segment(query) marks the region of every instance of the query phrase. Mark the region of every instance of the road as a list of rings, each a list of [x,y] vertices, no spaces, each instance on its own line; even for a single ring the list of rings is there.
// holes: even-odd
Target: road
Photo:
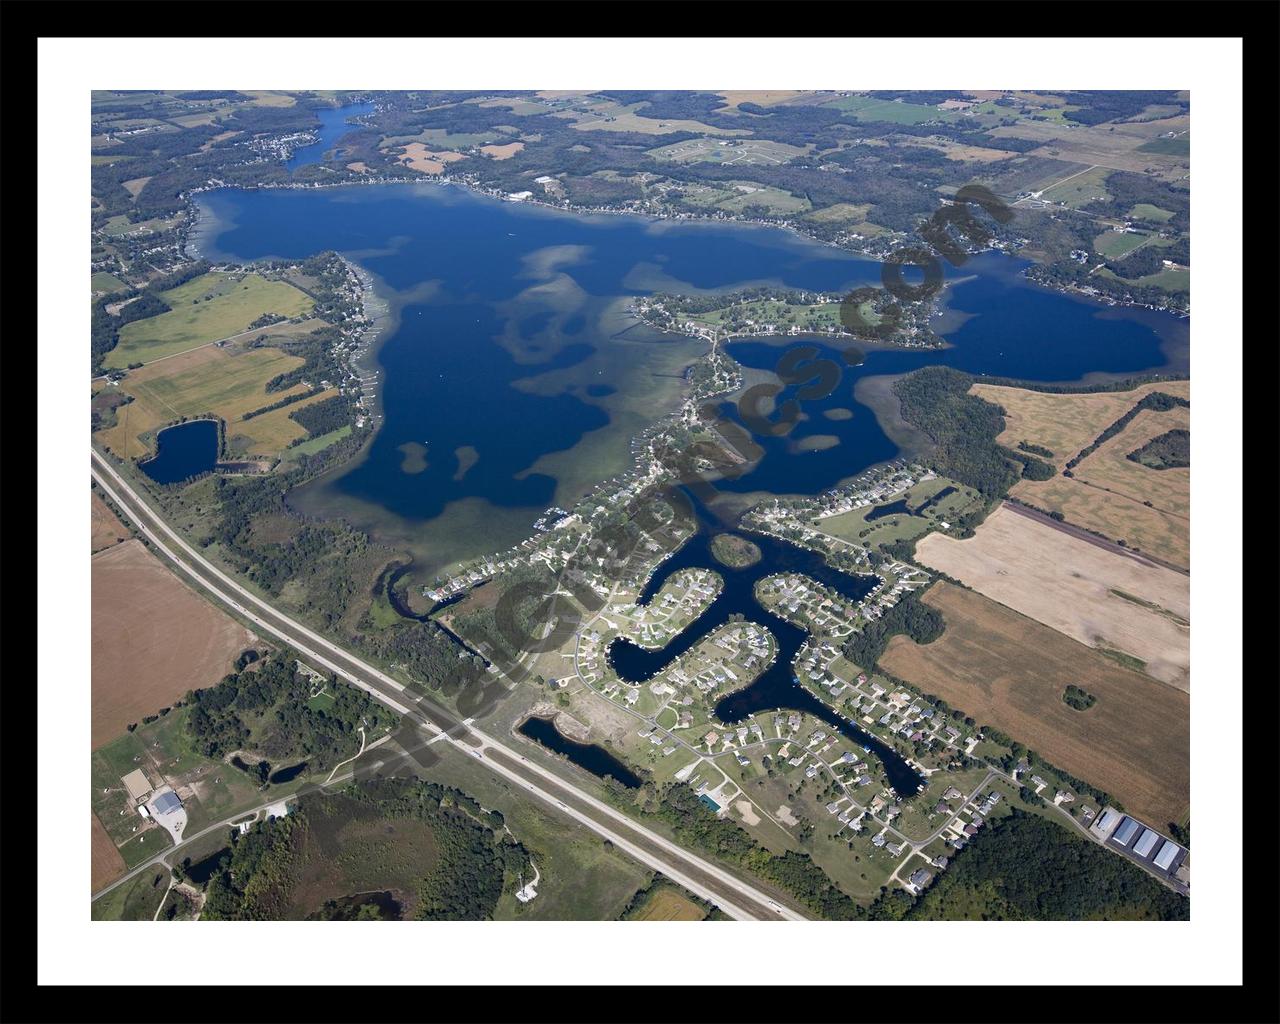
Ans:
[[[155,513],[99,452],[91,448],[91,473],[95,481],[163,557],[215,599],[309,659],[360,688],[401,715],[418,728],[457,747],[494,772],[587,827],[653,870],[660,872],[738,920],[809,919],[722,868],[687,851],[542,766],[535,764],[468,722],[460,722],[448,711],[405,691],[405,686],[370,664],[270,606],[205,559]]]

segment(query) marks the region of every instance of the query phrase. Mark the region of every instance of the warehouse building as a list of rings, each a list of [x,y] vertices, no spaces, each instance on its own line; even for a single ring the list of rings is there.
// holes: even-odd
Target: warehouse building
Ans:
[[[1154,830],[1147,828],[1135,845],[1133,850],[1137,856],[1146,858],[1152,851],[1161,837]]]
[[[1140,827],[1138,822],[1126,816],[1117,829],[1113,839],[1118,845],[1127,846],[1132,839]]]
[[[1181,849],[1178,845],[1171,840],[1166,840],[1163,846],[1157,855],[1154,860],[1154,865],[1162,871],[1169,871],[1173,865]]]

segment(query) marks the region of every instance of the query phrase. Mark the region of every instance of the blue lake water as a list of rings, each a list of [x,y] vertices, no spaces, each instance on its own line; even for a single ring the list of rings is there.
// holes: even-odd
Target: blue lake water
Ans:
[[[161,430],[157,436],[157,455],[138,465],[156,483],[166,484],[176,483],[213,469],[217,463],[219,448],[217,421],[201,418]]]
[[[678,372],[701,345],[637,326],[620,312],[621,297],[663,290],[729,289],[764,282],[831,291],[879,281],[878,264],[776,229],[740,225],[655,222],[635,216],[584,217],[482,197],[456,186],[404,185],[305,190],[219,191],[202,196],[201,249],[213,258],[303,257],[332,247],[366,265],[393,307],[395,324],[378,353],[384,421],[364,457],[293,497],[308,514],[340,514],[382,539],[412,549],[419,572],[517,543],[549,504],[567,506],[599,480],[626,468],[626,438],[678,399]],[[814,493],[899,453],[872,413],[852,397],[859,380],[940,363],[975,373],[1053,381],[1185,367],[1186,320],[1147,311],[1121,310],[1033,286],[1018,274],[1025,263],[993,252],[951,273],[952,347],[938,351],[871,350],[860,367],[847,368],[835,395],[804,406],[808,419],[790,437],[758,439],[767,452],[755,470],[721,486],[728,492]],[[776,343],[743,339],[729,349],[746,366],[771,371],[782,351]],[[797,452],[795,442],[819,433],[839,440],[826,450]],[[426,446],[426,469],[411,472],[402,445]],[[851,420],[827,420],[821,411],[852,408]]]
[[[579,743],[569,738],[559,731],[552,720],[532,716],[521,724],[517,731],[556,752],[565,755],[571,762],[601,778],[612,777],[627,788],[639,788],[642,780],[604,748],[594,744]]]
[[[628,465],[627,438],[677,403],[680,369],[702,350],[700,343],[650,332],[621,313],[622,297],[661,291],[733,289],[763,282],[830,292],[879,281],[879,265],[777,229],[738,225],[656,222],[633,216],[583,217],[481,197],[455,186],[407,185],[305,190],[220,191],[203,195],[199,248],[209,258],[298,258],[336,248],[372,271],[392,310],[393,325],[377,354],[384,420],[363,458],[291,493],[290,502],[309,515],[337,515],[415,555],[414,569],[425,576],[452,561],[502,549],[528,536],[532,521],[552,502],[567,507],[595,483]],[[977,374],[1043,381],[1070,381],[1187,368],[1188,321],[1168,314],[1116,308],[1034,286],[1019,275],[1025,262],[990,252],[949,273],[948,317],[938,325],[951,347],[924,351],[872,349],[860,365],[846,368],[833,395],[804,403],[805,419],[789,437],[753,437],[765,454],[749,472],[715,484],[723,492],[813,494],[901,453],[870,409],[854,397],[858,382],[939,363]],[[769,707],[807,710],[878,753],[897,791],[909,794],[920,780],[900,756],[834,713],[792,679],[790,660],[805,634],[758,606],[750,592],[756,578],[791,566],[856,597],[869,586],[782,542],[756,538],[766,557],[740,573],[711,560],[706,527],[654,575],[649,594],[677,567],[712,566],[726,577],[726,590],[706,614],[661,652],[646,652],[624,641],[613,644],[611,659],[625,678],[645,679],[736,611],[769,627],[783,648],[777,663],[754,685],[722,699],[715,712],[730,723]],[[770,372],[785,349],[779,341],[739,340],[728,349],[745,367]],[[805,451],[796,443],[815,434],[836,442],[821,450]],[[841,346],[816,341],[820,355],[840,361]],[[425,468],[402,449],[426,447]],[[828,410],[853,410],[848,420],[822,416]]]
[[[296,149],[285,164],[286,169],[291,173],[299,167],[323,161],[326,152],[331,149],[342,136],[354,130],[355,126],[349,124],[347,119],[373,112],[374,104],[354,104],[336,108],[327,108],[316,111],[322,127],[318,131],[319,138],[316,143]]]

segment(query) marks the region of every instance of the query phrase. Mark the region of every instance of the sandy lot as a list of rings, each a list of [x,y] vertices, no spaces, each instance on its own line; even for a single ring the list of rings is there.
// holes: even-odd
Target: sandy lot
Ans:
[[[956,578],[994,600],[1087,645],[1119,650],[1145,662],[1148,675],[1189,692],[1189,626],[1179,624],[1189,622],[1189,577],[1112,552],[1002,506],[996,509],[970,539],[957,540],[939,532],[928,535],[917,544],[917,560]],[[1160,606],[1154,609],[1118,595],[1117,591]]]
[[[96,892],[125,873],[127,868],[122,856],[97,816],[91,813],[91,892]]]
[[[947,624],[942,638],[922,647],[902,636],[894,637],[880,662],[885,669],[1027,745],[1053,764],[1110,793],[1131,812],[1157,826],[1182,819],[1189,806],[1189,695],[1117,664],[1056,631],[973,592],[941,582],[930,589],[924,600],[941,611]],[[1085,712],[1074,711],[1060,699],[1067,685],[1078,684],[1097,697],[1097,703]]]
[[[129,537],[129,531],[97,493],[91,493],[91,552],[96,552],[111,546]]]
[[[235,657],[257,638],[195,593],[167,569],[136,538],[121,543],[92,557],[92,662],[91,749],[95,749],[125,733],[127,725],[181,698],[190,689],[211,685],[232,669]]]

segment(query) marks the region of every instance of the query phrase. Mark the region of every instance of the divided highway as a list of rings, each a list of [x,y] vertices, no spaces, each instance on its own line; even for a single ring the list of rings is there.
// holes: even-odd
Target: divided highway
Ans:
[[[91,476],[161,554],[214,598],[314,662],[369,693],[438,741],[449,742],[498,775],[558,809],[652,869],[658,871],[738,920],[807,920],[807,916],[783,904],[724,869],[689,852],[540,765],[534,763],[481,730],[411,692],[395,679],[261,600],[207,560],[164,522],[97,451],[91,448]]]

